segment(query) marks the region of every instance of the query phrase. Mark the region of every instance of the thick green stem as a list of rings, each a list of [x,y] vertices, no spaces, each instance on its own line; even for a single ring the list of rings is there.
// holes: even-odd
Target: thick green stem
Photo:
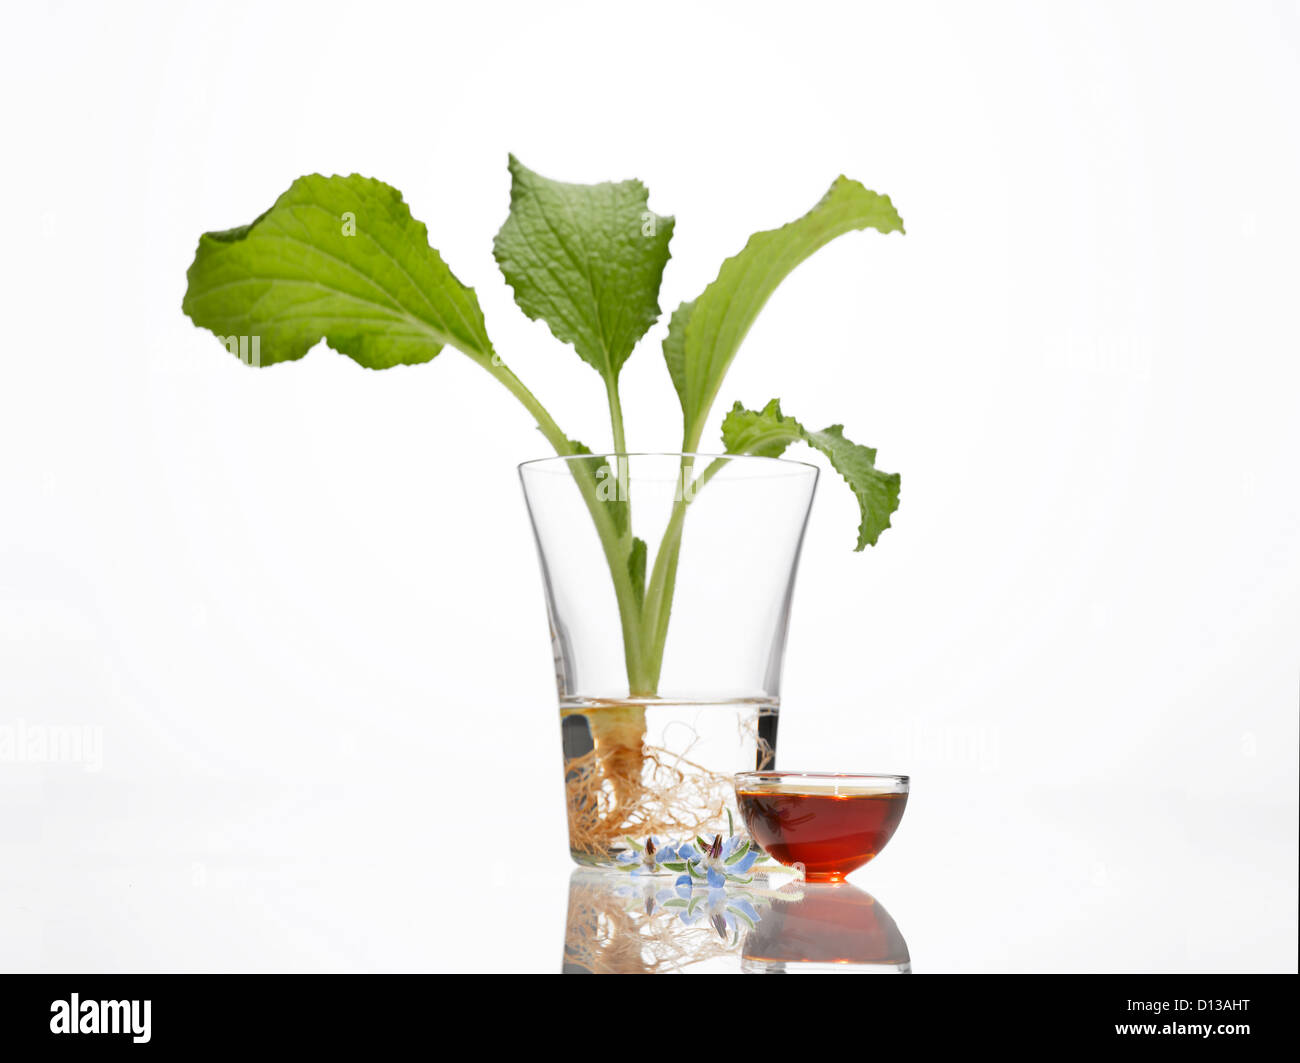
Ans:
[[[621,535],[596,490],[596,479],[583,476],[578,462],[572,462],[574,477],[597,531],[614,586],[621,624],[630,696],[653,697],[658,689],[674,592],[686,512],[695,495],[725,464],[726,458],[716,459],[692,482],[693,454],[682,456],[680,492],[675,501],[642,599],[633,585],[628,562],[632,539],[630,532]],[[524,405],[557,455],[569,457],[581,454],[537,398],[510,369],[496,357],[484,358],[466,351]],[[616,457],[620,457],[618,473],[618,489],[626,493],[628,474],[622,413],[616,382],[607,386]],[[631,717],[620,725],[631,733],[640,719]]]
[[[689,477],[694,465],[694,455],[683,455],[679,482],[680,494],[676,499],[657,554],[646,592],[642,626],[646,636],[642,655],[652,685],[656,690],[660,677],[676,581],[677,569],[687,509],[697,494],[722,467],[727,459],[717,458],[692,482]]]
[[[633,548],[631,522],[630,473],[621,403],[616,377],[606,378],[607,398],[610,415],[614,447],[616,489],[620,500],[627,504],[626,531],[620,545],[624,557],[623,572],[628,581],[629,596],[619,599],[620,617],[625,643],[630,636],[636,638],[639,648],[635,658],[627,654],[627,672],[630,695],[635,696],[653,696],[657,683],[647,678],[643,653],[644,631],[641,613],[641,603],[645,586],[633,586],[631,568],[627,563]]]
[[[616,379],[607,379],[607,396],[610,414],[615,453],[620,455],[627,454],[621,403]]]
[[[645,675],[642,660],[642,641],[639,599],[634,591],[627,561],[630,540],[618,535],[608,508],[597,495],[595,481],[584,476],[578,462],[571,462],[573,475],[594,523],[613,581],[622,629],[626,667],[632,694],[644,693]],[[507,388],[534,418],[543,435],[560,456],[573,456],[580,453],[542,404],[514,373],[496,357],[482,358],[471,354],[475,361]]]
[[[662,668],[662,663],[676,582],[676,577],[686,510],[695,492],[712,478],[720,466],[720,459],[714,461],[695,483],[691,483],[689,477],[712,398],[691,425],[689,421],[684,433],[679,484],[680,494],[676,499],[658,551],[645,594],[642,625],[647,637],[644,658],[651,685],[657,690]]]

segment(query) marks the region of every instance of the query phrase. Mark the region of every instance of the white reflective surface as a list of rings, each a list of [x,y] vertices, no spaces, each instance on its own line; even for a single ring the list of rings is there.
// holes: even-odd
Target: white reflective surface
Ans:
[[[482,775],[470,768],[422,779],[400,757],[402,769],[369,784],[295,787],[254,782],[129,784],[62,766],[8,766],[0,775],[0,962],[5,970],[178,971],[560,971],[574,921],[559,788],[545,785],[535,809],[514,809],[516,832],[499,832],[509,807],[449,798],[481,788]],[[1216,796],[1164,795],[1131,791],[1014,790],[1013,784],[950,792],[915,778],[912,801],[897,835],[880,858],[849,879],[886,909],[906,945],[913,971],[1292,971],[1296,930],[1289,811]],[[609,889],[645,885],[615,874]],[[712,967],[740,968],[733,955]],[[603,899],[608,908],[637,898]]]

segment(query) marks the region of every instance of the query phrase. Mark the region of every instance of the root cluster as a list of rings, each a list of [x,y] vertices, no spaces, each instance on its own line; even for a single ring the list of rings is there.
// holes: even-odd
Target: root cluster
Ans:
[[[566,785],[570,842],[573,851],[603,857],[615,846],[622,847],[625,837],[687,838],[726,828],[726,810],[732,799],[732,776],[712,771],[666,749],[645,745],[638,749],[620,747],[609,751],[599,747],[566,763]]]

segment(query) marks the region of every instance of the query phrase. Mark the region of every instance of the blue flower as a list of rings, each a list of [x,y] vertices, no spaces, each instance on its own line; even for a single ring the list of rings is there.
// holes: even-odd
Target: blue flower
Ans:
[[[660,864],[675,862],[681,859],[680,854],[681,843],[669,843],[658,849],[656,855]]]
[[[722,888],[727,882],[747,882],[746,875],[759,856],[748,840],[735,836],[724,841],[718,833],[711,844],[706,847],[702,853],[695,854],[689,859],[688,876],[691,880],[706,881],[710,889]],[[684,880],[680,878],[676,881],[680,884]]]
[[[724,841],[720,833],[715,835],[711,844],[697,837],[698,848],[689,841],[662,841],[654,836],[648,837],[643,845],[629,838],[629,848],[615,856],[617,865],[635,875],[659,875],[669,871],[683,871],[673,885],[686,897],[696,885],[718,890],[728,883],[747,884],[753,880],[748,873],[761,856],[751,841],[734,835]]]
[[[655,875],[663,873],[662,864],[676,862],[681,859],[679,853],[680,843],[669,843],[661,846],[658,839],[653,835],[646,839],[645,846],[638,851],[629,849],[617,854],[616,862],[622,865],[634,875]]]

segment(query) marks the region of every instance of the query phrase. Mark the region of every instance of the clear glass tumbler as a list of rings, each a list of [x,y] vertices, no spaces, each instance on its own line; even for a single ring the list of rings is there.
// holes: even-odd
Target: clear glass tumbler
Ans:
[[[558,690],[571,855],[580,864],[623,867],[630,861],[657,871],[647,839],[655,846],[744,830],[734,805],[733,773],[773,767],[783,660],[797,563],[817,479],[817,468],[801,462],[746,456],[628,454],[541,459],[519,466],[525,497],[538,545],[547,603]]]

